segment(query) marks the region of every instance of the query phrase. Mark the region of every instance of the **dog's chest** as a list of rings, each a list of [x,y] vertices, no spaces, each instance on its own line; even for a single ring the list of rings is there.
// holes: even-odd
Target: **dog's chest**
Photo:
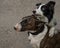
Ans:
[[[45,27],[44,31],[40,33],[37,35],[32,35],[30,32],[28,39],[29,39],[31,44],[35,45],[40,46],[40,43],[45,36],[47,32],[47,28]]]
[[[44,37],[40,37],[43,35],[40,36],[40,35],[35,36],[31,34],[30,34],[28,38],[29,39],[31,44],[35,44],[35,45],[39,46],[40,43],[43,38]]]

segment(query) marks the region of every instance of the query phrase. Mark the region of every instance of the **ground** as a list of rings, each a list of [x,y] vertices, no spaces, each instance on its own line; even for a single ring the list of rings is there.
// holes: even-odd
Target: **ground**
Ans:
[[[41,3],[45,3],[49,1],[47,0],[0,0],[0,48],[32,48],[30,44],[29,43],[28,38],[27,40],[28,36],[27,33],[20,32],[16,32],[13,27],[14,27],[14,25],[18,22],[20,22],[21,18],[28,15],[32,14],[32,10],[35,8],[35,4],[38,3],[43,2]],[[58,24],[57,24],[56,28],[60,29],[60,0],[55,0],[56,2],[55,10],[55,14],[54,15],[56,19]]]

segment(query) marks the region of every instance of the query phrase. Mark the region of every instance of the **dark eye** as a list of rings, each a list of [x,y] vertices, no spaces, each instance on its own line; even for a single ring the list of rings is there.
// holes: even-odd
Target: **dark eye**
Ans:
[[[42,8],[43,12],[45,9],[46,8]]]
[[[27,24],[27,20],[23,20],[21,23],[22,26],[23,24],[23,26]]]
[[[42,11],[44,11],[48,8],[45,6],[43,6],[41,7]]]

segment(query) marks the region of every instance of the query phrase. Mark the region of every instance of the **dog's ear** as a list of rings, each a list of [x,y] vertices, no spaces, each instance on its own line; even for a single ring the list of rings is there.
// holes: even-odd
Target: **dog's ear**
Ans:
[[[41,3],[37,3],[36,6],[42,5],[41,4]]]
[[[49,5],[50,7],[54,7],[56,3],[55,1],[50,1],[46,4]]]

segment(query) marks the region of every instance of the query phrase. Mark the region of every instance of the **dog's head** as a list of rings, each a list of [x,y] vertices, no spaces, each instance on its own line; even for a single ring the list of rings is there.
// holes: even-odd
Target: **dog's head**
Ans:
[[[37,8],[34,10],[33,11],[34,14],[38,14],[42,16],[46,16],[50,21],[53,16],[54,12],[55,1],[54,3],[54,1],[50,1],[46,4],[42,4],[40,3],[36,4]]]
[[[14,27],[15,30],[20,31],[35,31],[39,28],[43,27],[45,22],[43,22],[39,20],[34,16],[32,15],[33,16],[24,17],[21,22],[16,24]]]

